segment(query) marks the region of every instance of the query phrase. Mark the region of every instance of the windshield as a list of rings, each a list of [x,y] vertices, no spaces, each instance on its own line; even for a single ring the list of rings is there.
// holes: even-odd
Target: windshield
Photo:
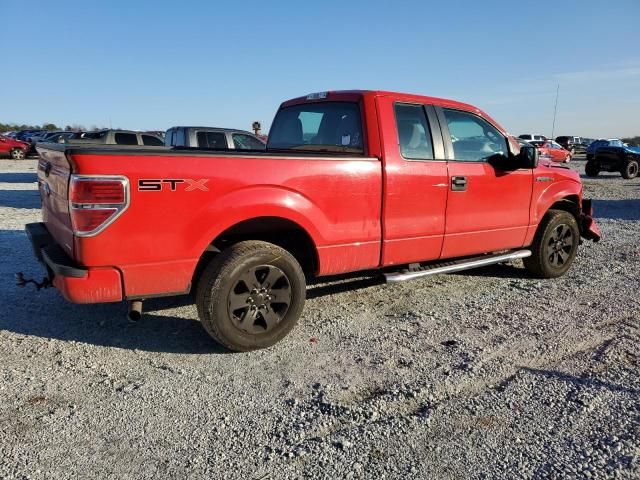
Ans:
[[[268,149],[289,149],[310,151],[364,153],[360,108],[357,103],[339,102],[323,102],[297,105],[283,108],[277,113],[269,134]]]

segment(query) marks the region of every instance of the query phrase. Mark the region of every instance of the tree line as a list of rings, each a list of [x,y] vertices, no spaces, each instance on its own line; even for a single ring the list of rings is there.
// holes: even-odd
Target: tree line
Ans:
[[[64,126],[64,128],[53,123],[45,123],[41,125],[35,124],[26,124],[4,123],[0,123],[0,132],[27,130],[67,131],[88,131],[101,130],[107,128],[94,125],[89,127],[79,124],[72,124]]]

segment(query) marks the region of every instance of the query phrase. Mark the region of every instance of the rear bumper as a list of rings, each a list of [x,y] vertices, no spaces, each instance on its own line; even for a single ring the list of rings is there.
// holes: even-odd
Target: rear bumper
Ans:
[[[73,261],[56,242],[43,223],[32,223],[25,226],[26,233],[31,242],[35,257],[45,265],[49,278],[67,300],[76,303],[94,303],[115,302],[123,300],[122,279],[120,271],[111,267],[89,268],[77,265]]]
[[[601,238],[601,233],[599,228],[593,217],[593,210],[592,201],[587,199],[582,199],[582,211],[580,217],[580,224],[581,236],[591,241],[598,242]]]

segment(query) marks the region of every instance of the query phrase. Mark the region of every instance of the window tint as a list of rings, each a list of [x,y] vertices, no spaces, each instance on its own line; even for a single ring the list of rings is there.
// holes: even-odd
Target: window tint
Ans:
[[[313,151],[346,152],[363,153],[363,142],[360,110],[357,103],[339,102],[321,102],[319,103],[309,103],[282,108],[275,117],[269,136],[268,148],[277,149],[291,149]]]
[[[137,139],[137,135],[132,133],[115,133],[115,140],[116,144],[123,145],[137,145],[138,143]]]
[[[496,128],[483,119],[471,113],[448,109],[444,109],[444,113],[448,126],[453,146],[455,160],[466,161],[483,161],[495,155],[500,155],[507,156],[508,154],[506,139]]]
[[[198,147],[202,148],[223,149],[228,148],[225,134],[222,132],[214,132],[198,131],[197,136]]]
[[[423,106],[406,104],[395,104],[396,123],[398,132],[400,151],[402,156],[407,159],[433,159],[434,155],[431,134]]]
[[[174,144],[173,140],[175,131],[174,129],[170,129],[166,131],[165,135],[164,144],[167,146],[173,146]]]
[[[188,145],[185,139],[185,129],[183,128],[179,128],[175,131],[174,136],[174,141],[171,145],[178,146],[194,146],[192,145]]]
[[[155,146],[162,146],[164,145],[163,141],[156,137],[148,135],[142,135],[142,140],[144,145]]]
[[[233,134],[232,136],[234,147],[237,149],[265,149],[265,144],[253,137],[249,135],[243,134]]]

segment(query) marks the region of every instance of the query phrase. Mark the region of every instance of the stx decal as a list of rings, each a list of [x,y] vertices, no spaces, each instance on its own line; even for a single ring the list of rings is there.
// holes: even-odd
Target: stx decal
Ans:
[[[206,185],[209,179],[201,179],[197,180],[193,179],[138,179],[138,191],[161,191],[167,189],[174,191],[178,190],[178,185],[185,184],[184,191],[187,192],[198,190],[203,191],[210,191]]]

